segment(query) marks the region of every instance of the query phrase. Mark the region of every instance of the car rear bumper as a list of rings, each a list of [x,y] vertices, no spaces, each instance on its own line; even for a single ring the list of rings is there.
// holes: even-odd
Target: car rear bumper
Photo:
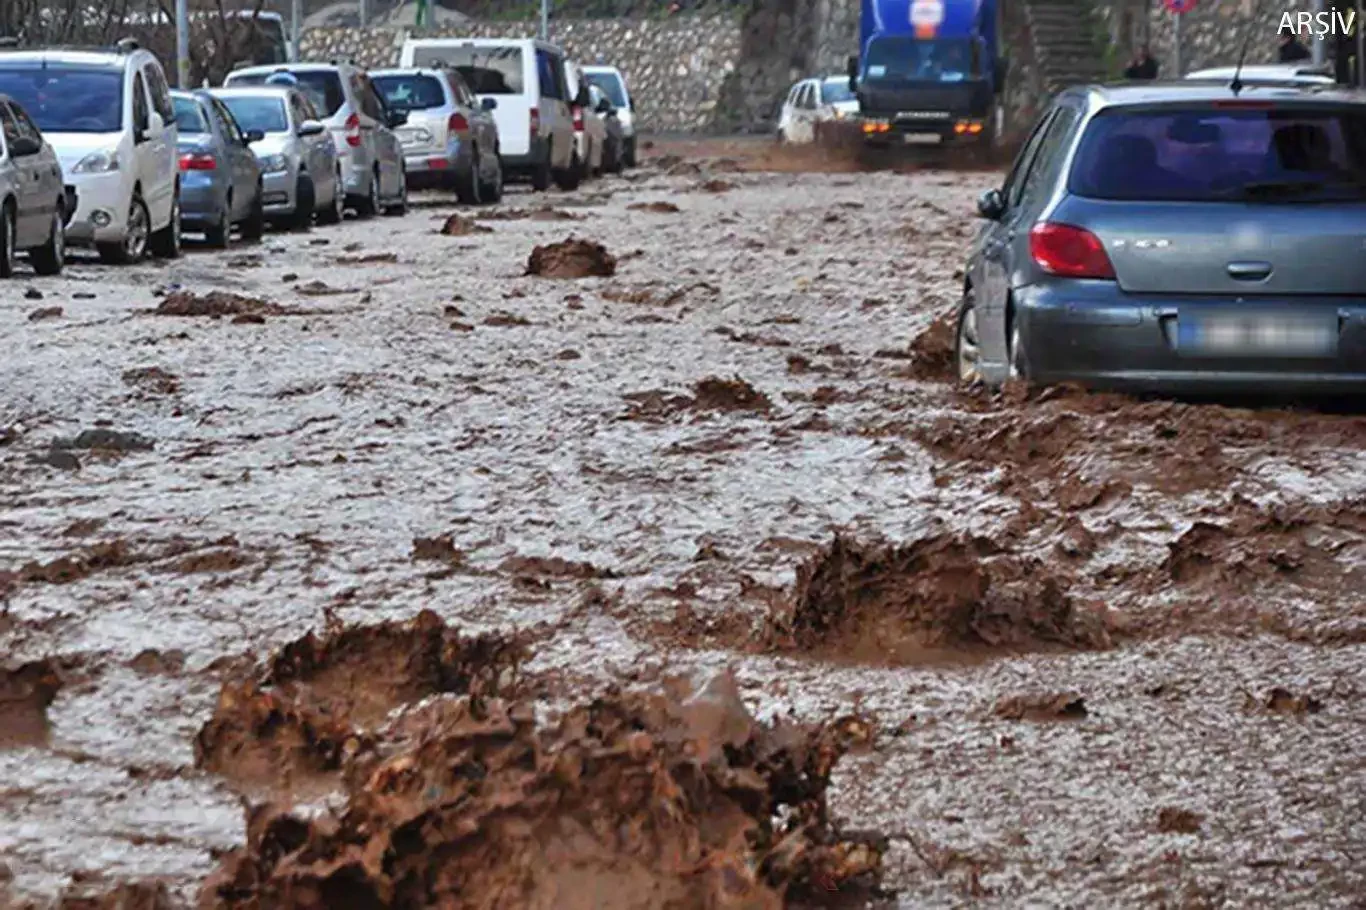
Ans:
[[[298,182],[293,172],[289,170],[267,173],[262,176],[263,211],[268,216],[276,216],[293,214],[297,205],[296,195]]]
[[[472,145],[456,140],[449,143],[446,148],[404,149],[405,168],[408,175],[420,179],[424,178],[429,179],[448,174],[468,175],[472,166]]]
[[[1074,281],[1016,290],[1016,313],[1031,379],[1045,383],[1076,382],[1089,386],[1172,392],[1237,391],[1256,393],[1366,392],[1366,297],[1312,297],[1268,299],[1126,295],[1109,282]],[[1306,355],[1277,351],[1274,342],[1260,352],[1240,354],[1210,354],[1183,348],[1179,333],[1181,321],[1233,314],[1239,317],[1317,319],[1326,327],[1336,326],[1335,349],[1327,353]]]
[[[224,199],[215,183],[190,179],[186,176],[182,180],[180,192],[181,215],[182,223],[187,226],[196,225],[200,226],[213,225],[219,221],[224,205]]]

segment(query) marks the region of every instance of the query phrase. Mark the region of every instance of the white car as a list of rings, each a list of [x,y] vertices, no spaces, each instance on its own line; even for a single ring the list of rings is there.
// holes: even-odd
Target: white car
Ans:
[[[58,155],[63,173],[76,192],[77,209],[67,225],[66,242],[72,245],[93,245],[106,263],[138,262],[148,251],[167,258],[180,255],[179,175],[175,113],[164,72],[154,55],[126,41],[118,51],[23,50],[0,51],[0,94],[10,95],[28,112]]]
[[[1323,65],[1305,64],[1269,64],[1265,65],[1244,65],[1239,73],[1240,81],[1248,85],[1334,85],[1336,81],[1330,69]],[[1188,74],[1183,78],[1191,80],[1230,82],[1237,68],[1233,65],[1199,70]]]
[[[778,136],[781,141],[800,144],[813,142],[817,138],[818,124],[858,118],[858,99],[850,89],[848,76],[832,76],[824,78],[810,78],[801,80],[791,87],[781,110],[778,127]]]
[[[480,100],[492,98],[498,103],[493,112],[497,125],[503,171],[509,176],[528,177],[536,190],[548,189],[552,180],[563,189],[574,189],[582,177],[582,166],[575,156],[574,125],[563,50],[554,45],[534,39],[437,38],[405,40],[400,57],[400,67],[448,67],[457,71]]]
[[[589,85],[576,63],[566,62],[566,69],[573,122],[576,166],[580,169],[580,180],[600,174],[603,167],[603,154],[607,139],[607,134],[604,115],[595,110]]]
[[[631,97],[623,74],[615,66],[595,65],[582,67],[583,74],[589,82],[601,90],[616,109],[616,116],[622,127],[623,138],[622,161],[625,167],[635,167],[637,162],[637,139],[634,102]]]

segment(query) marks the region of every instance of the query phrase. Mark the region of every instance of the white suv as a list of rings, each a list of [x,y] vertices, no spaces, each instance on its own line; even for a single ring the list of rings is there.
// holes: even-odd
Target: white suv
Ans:
[[[625,167],[635,167],[637,163],[637,143],[635,121],[635,105],[629,93],[624,77],[617,67],[606,65],[582,66],[582,71],[588,82],[603,92],[615,108],[623,133],[622,161]]]
[[[155,56],[126,41],[116,50],[0,50],[0,92],[18,101],[37,124],[57,154],[67,182],[74,187],[78,206],[66,229],[66,241],[73,245],[95,245],[103,261],[114,263],[136,262],[149,251],[167,258],[180,254],[179,178],[176,123],[167,81]]]
[[[496,121],[504,174],[529,178],[537,191],[547,189],[552,179],[563,189],[577,188],[584,167],[577,155],[573,113],[564,52],[553,44],[533,39],[496,39],[439,38],[406,40],[401,51],[400,66],[456,69],[480,101],[492,97],[497,105],[493,112]]]

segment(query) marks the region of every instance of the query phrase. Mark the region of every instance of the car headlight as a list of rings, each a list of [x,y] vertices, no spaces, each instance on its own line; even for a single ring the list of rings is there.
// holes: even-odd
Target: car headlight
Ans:
[[[262,171],[267,173],[271,173],[283,171],[287,170],[287,160],[284,154],[270,154],[257,157]]]
[[[845,111],[838,109],[834,109],[833,114],[833,119],[837,120],[841,120],[845,119],[846,115]]]
[[[87,155],[76,164],[72,170],[72,174],[90,174],[111,172],[119,169],[120,163],[117,151],[113,150],[102,150]]]

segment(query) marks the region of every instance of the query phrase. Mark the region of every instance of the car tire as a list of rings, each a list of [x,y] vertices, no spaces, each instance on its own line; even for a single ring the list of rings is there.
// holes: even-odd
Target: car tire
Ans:
[[[358,215],[368,218],[378,214],[380,207],[380,184],[378,171],[374,170],[371,174],[366,193],[357,203],[356,208]]]
[[[954,364],[956,381],[963,385],[974,385],[984,381],[981,371],[981,352],[980,331],[974,291],[970,287],[964,293],[959,305],[954,332]]]
[[[313,212],[316,205],[316,189],[312,180],[307,174],[300,174],[297,179],[295,195],[295,207],[289,218],[291,228],[297,230],[307,230],[313,223]]]
[[[230,246],[231,224],[230,214],[232,207],[232,201],[230,196],[225,200],[224,208],[220,210],[217,222],[205,231],[206,244],[210,247],[216,249],[226,249]]]
[[[477,148],[472,148],[471,164],[467,175],[454,175],[454,188],[458,201],[465,205],[479,205],[482,201],[482,182],[479,170],[479,152]]]
[[[263,197],[263,186],[258,183],[250,213],[241,226],[243,240],[254,241],[259,241],[265,232],[266,222]]]
[[[107,264],[126,265],[141,261],[146,254],[150,241],[150,216],[140,194],[135,192],[130,202],[128,228],[122,241],[97,244],[97,251],[102,262]]]
[[[480,189],[482,201],[489,204],[496,204],[502,201],[504,186],[504,177],[501,156],[495,152],[494,159],[495,171],[493,179],[483,184]]]
[[[13,203],[7,201],[0,210],[0,278],[10,278],[14,273],[17,257],[16,240],[16,229],[15,208]]]
[[[637,144],[634,136],[626,140],[624,149],[623,160],[624,169],[629,169],[637,167]]]
[[[63,203],[59,202],[53,217],[48,239],[43,245],[29,251],[30,260],[36,273],[43,276],[53,276],[61,274],[64,268],[66,251],[64,231],[65,215]]]
[[[549,189],[552,181],[552,148],[547,144],[544,158],[538,162],[532,174],[532,189],[538,192],[543,192]]]
[[[1026,348],[1017,319],[1012,319],[1009,337],[1009,380],[1027,382],[1031,379]]]
[[[317,220],[319,224],[330,225],[341,223],[344,217],[345,205],[345,196],[343,178],[338,170],[334,178],[334,189],[330,204],[317,212]]]
[[[401,165],[399,184],[399,198],[397,202],[388,206],[384,210],[384,215],[397,217],[406,215],[408,210],[408,183],[406,171],[406,166]]]
[[[181,208],[177,189],[173,198],[170,216],[168,223],[165,227],[151,234],[149,240],[148,247],[154,256],[166,259],[172,259],[180,257],[182,251],[181,220]]]
[[[573,191],[579,187],[583,179],[585,165],[575,152],[568,168],[554,172],[554,179],[556,186],[564,191]]]

